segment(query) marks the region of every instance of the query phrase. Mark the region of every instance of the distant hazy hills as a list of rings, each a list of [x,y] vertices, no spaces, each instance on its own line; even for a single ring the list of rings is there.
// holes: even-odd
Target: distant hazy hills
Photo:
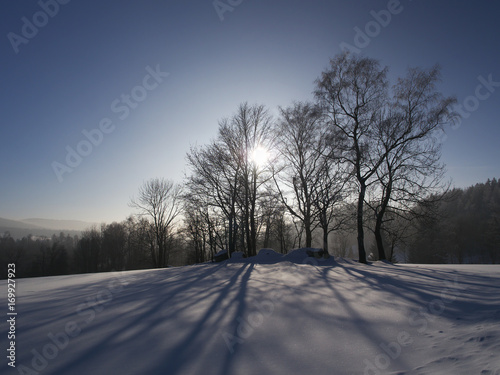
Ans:
[[[24,223],[29,225],[33,225],[47,229],[62,230],[71,230],[82,231],[88,228],[94,224],[92,223],[82,221],[72,220],[55,220],[49,219],[32,218],[28,219],[24,219],[19,222]]]
[[[58,234],[61,232],[72,235],[79,234],[84,230],[92,226],[94,223],[72,220],[58,220],[34,218],[19,220],[13,220],[2,218],[0,218],[0,235],[8,231],[13,238],[21,238],[30,234],[37,236],[45,236],[49,237],[54,234]]]

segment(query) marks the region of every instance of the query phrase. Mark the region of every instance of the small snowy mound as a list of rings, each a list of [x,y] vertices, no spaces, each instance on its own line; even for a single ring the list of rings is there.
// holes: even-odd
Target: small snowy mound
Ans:
[[[302,248],[298,249],[294,249],[284,256],[284,260],[290,261],[290,262],[298,264],[304,264],[319,265],[330,266],[334,265],[335,261],[333,256],[329,255],[330,256],[326,259],[318,255],[323,253],[323,249],[315,248]]]
[[[298,264],[308,264],[316,266],[333,266],[335,263],[333,256],[328,255],[328,258],[325,259],[323,249],[315,248],[302,248],[293,250],[284,255],[279,253],[272,249],[266,248],[262,248],[256,256],[245,258],[242,252],[233,252],[229,261],[229,262],[234,263],[273,264],[287,262]]]
[[[245,258],[243,252],[237,251],[238,252],[233,252],[230,259],[236,261],[240,261],[244,259]]]
[[[257,256],[251,258],[253,262],[261,264],[270,264],[279,262],[283,260],[283,255],[278,253],[274,250],[273,249],[263,248],[258,252]]]
[[[216,253],[214,258],[215,262],[220,262],[228,259],[229,258],[227,250],[223,249]]]
[[[309,256],[307,253],[308,248],[299,248],[301,249],[296,249],[292,250],[287,254],[283,257],[289,262],[301,264],[306,262],[305,261]]]

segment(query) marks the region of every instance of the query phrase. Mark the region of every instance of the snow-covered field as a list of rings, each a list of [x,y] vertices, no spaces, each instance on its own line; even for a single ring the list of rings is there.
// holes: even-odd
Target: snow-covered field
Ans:
[[[272,374],[500,374],[500,266],[474,265],[392,265],[380,262],[365,266],[349,260],[306,260],[305,252],[298,251],[282,258],[269,252],[256,257],[258,261],[243,260],[166,269],[17,280],[15,339],[16,369],[8,366],[9,360],[4,354],[0,374],[67,374],[71,375],[158,374],[253,374],[257,375]],[[0,334],[3,353],[9,353],[8,328],[4,318]],[[7,283],[4,279],[0,284],[1,295],[6,296]],[[4,296],[4,311],[8,310]]]

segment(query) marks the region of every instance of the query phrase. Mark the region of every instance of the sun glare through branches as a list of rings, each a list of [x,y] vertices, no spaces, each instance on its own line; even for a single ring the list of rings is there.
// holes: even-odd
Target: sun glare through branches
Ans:
[[[255,147],[250,154],[249,157],[250,162],[254,163],[256,167],[260,168],[264,167],[267,163],[269,159],[269,153],[267,149],[262,146],[258,145],[260,146]]]

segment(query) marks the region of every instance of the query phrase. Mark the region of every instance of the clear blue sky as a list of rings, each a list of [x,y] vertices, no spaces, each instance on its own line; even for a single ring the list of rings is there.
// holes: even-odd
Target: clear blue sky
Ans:
[[[268,0],[220,0],[218,13],[212,0],[164,1],[153,0],[55,1],[4,0],[1,5],[0,78],[2,145],[0,149],[0,217],[15,219],[37,217],[107,222],[124,220],[132,211],[127,203],[144,181],[152,177],[165,177],[181,182],[185,171],[185,155],[191,145],[204,144],[216,135],[218,120],[232,114],[241,102],[265,104],[273,111],[296,100],[312,99],[313,83],[334,55],[341,51],[340,44],[346,43],[389,66],[394,76],[403,74],[408,66],[429,66],[440,63],[443,75],[442,91],[448,95],[455,93],[467,116],[458,129],[448,129],[443,148],[443,159],[456,186],[463,187],[500,175],[500,84],[477,89],[481,82],[478,77],[500,83],[499,16],[500,3],[492,1],[398,1]],[[73,167],[66,163],[68,148],[78,150],[85,155],[79,160],[70,157]],[[370,34],[368,42],[356,37],[356,27]],[[94,145],[84,136],[83,131],[92,132]],[[57,177],[53,165],[66,166]]]

